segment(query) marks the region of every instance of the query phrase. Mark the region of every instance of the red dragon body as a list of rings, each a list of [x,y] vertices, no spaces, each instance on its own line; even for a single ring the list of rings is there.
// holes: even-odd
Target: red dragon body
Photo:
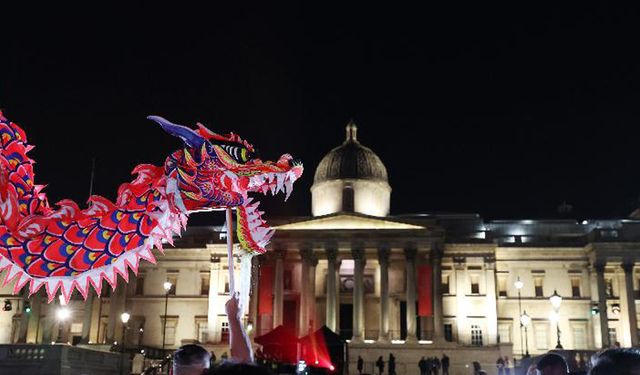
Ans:
[[[255,156],[253,146],[234,134],[218,135],[200,124],[198,131],[171,123],[159,117],[151,116],[167,132],[182,139],[185,147],[171,154],[162,167],[145,164],[137,166],[132,173],[138,175],[132,182],[120,185],[116,203],[97,195],[89,197],[88,208],[82,209],[72,200],[59,201],[56,210],[50,206],[41,186],[34,183],[33,161],[26,155],[33,147],[28,144],[25,132],[16,124],[7,120],[0,111],[0,270],[5,270],[3,286],[14,281],[13,294],[17,293],[28,284],[30,296],[44,286],[50,302],[59,291],[67,302],[75,289],[86,299],[92,285],[97,294],[101,293],[102,280],[106,280],[114,289],[118,274],[127,281],[130,268],[136,274],[140,258],[154,263],[153,247],[162,251],[163,241],[172,244],[172,238],[185,229],[189,212],[234,207],[237,213],[237,234],[241,247],[249,253],[263,253],[273,231],[267,226],[249,193],[285,192],[288,197],[296,180],[302,175],[303,166],[286,153],[276,162],[262,161]]]

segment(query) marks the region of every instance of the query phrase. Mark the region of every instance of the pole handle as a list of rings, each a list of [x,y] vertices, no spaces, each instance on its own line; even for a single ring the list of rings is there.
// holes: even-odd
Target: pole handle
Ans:
[[[229,281],[229,291],[231,296],[234,296],[235,292],[234,272],[233,249],[233,231],[232,212],[232,208],[227,208],[226,211],[227,242],[228,263]]]

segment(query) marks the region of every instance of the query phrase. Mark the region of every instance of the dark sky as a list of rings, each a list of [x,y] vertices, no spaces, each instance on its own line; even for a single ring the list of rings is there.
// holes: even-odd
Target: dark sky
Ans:
[[[87,197],[92,156],[97,158],[95,192],[113,199],[119,183],[129,180],[129,171],[139,162],[159,163],[180,144],[144,118],[154,113],[184,124],[202,122],[219,132],[235,131],[254,143],[269,160],[287,151],[305,162],[306,172],[288,204],[268,202],[268,215],[306,215],[310,213],[310,188],[315,168],[321,157],[344,139],[344,125],[352,117],[359,126],[359,140],[379,154],[390,174],[393,214],[433,211],[477,212],[487,218],[553,218],[561,201],[574,205],[576,217],[606,218],[626,216],[637,204],[640,193],[638,138],[640,123],[640,36],[638,11],[601,6],[564,9],[487,7],[486,2],[471,8],[457,2],[449,7],[413,8],[394,4],[303,8],[297,6],[226,8],[192,8],[162,7],[151,1],[143,5],[112,8],[94,6],[46,9],[32,4],[14,11],[3,5],[0,29],[0,105],[6,115],[23,126],[36,147],[31,156],[37,160],[37,182],[47,184],[51,201],[69,197],[84,203]]]

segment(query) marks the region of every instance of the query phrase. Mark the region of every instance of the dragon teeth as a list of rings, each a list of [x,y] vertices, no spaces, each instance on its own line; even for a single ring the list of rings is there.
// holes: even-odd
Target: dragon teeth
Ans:
[[[285,183],[285,194],[286,194],[285,198],[285,202],[287,201],[289,197],[293,190],[293,181],[290,179],[288,179]]]
[[[283,190],[284,185],[284,181],[285,177],[283,174],[279,174],[277,180],[277,186],[276,193],[278,193]]]

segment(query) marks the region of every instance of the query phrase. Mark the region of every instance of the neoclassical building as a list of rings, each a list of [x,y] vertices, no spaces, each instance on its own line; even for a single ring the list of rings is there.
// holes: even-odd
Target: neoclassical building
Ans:
[[[348,340],[352,371],[358,354],[365,359],[365,371],[371,371],[375,359],[393,352],[398,362],[398,373],[418,374],[417,360],[422,356],[441,356],[443,352],[451,356],[452,373],[467,373],[471,361],[479,361],[492,373],[498,356],[513,358],[543,353],[560,345],[567,350],[593,350],[613,345],[638,346],[637,300],[640,281],[635,265],[640,248],[640,222],[632,217],[618,220],[512,220],[485,221],[477,214],[426,213],[418,215],[390,215],[390,185],[385,165],[373,151],[358,142],[355,123],[347,124],[345,142],[328,153],[317,166],[311,191],[312,216],[269,219],[278,228],[268,253],[254,260],[251,303],[244,323],[252,336],[261,335],[280,325],[291,327],[300,337],[324,325]],[[185,343],[200,342],[220,355],[227,350],[228,328],[224,307],[229,291],[224,228],[220,226],[193,227],[158,259],[158,265],[143,264],[137,277],[101,298],[75,299],[70,303],[71,315],[64,320],[57,317],[58,304],[47,305],[42,294],[27,299],[10,295],[11,284],[0,289],[1,299],[11,305],[11,311],[0,311],[0,343],[23,342],[40,343],[61,342],[109,345],[125,337],[127,347],[161,348],[164,335],[166,348],[175,348]],[[554,293],[563,298],[558,309],[554,308],[549,300]],[[118,317],[126,310],[132,317],[124,328]],[[162,285],[167,280],[174,285],[167,295]],[[30,304],[31,312],[25,313],[25,300]],[[529,317],[523,327],[521,316]]]

